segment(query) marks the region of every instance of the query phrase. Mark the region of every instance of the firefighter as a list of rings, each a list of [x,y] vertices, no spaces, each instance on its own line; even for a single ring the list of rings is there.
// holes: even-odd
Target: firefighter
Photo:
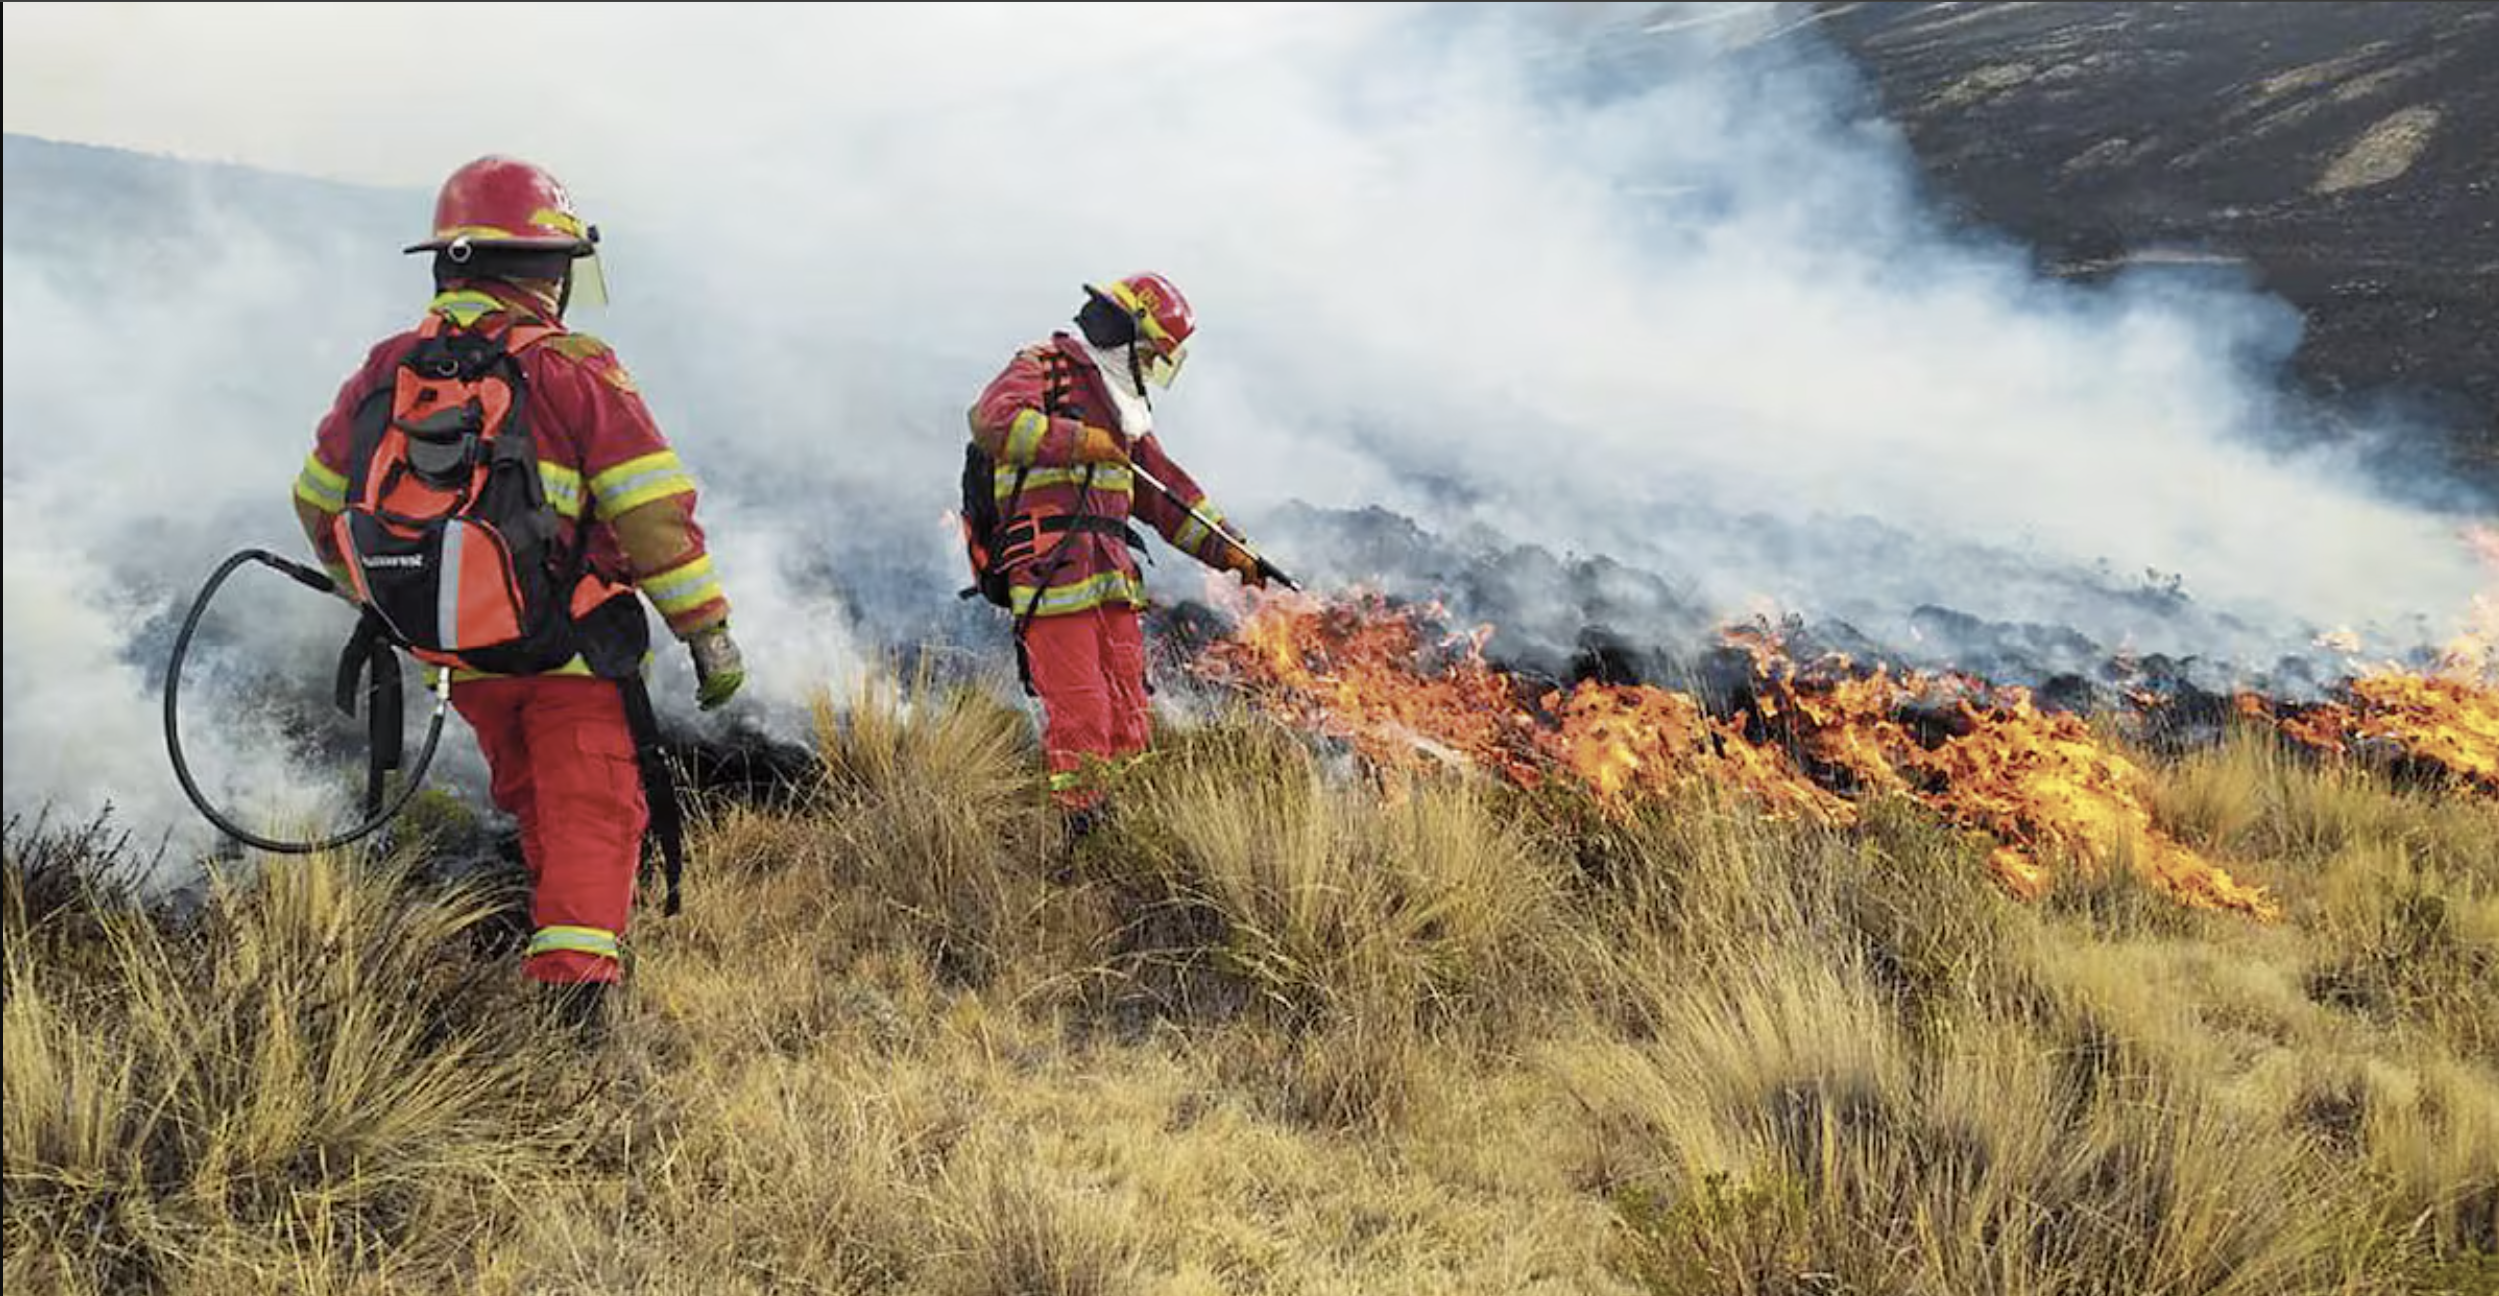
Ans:
[[[490,155],[458,168],[439,189],[431,236],[404,251],[431,253],[436,293],[420,326],[379,342],[339,391],[293,488],[294,505],[318,555],[344,588],[371,594],[349,569],[334,520],[350,505],[350,482],[366,480],[353,456],[374,456],[372,427],[393,419],[390,390],[409,381],[401,363],[420,339],[448,330],[503,338],[517,361],[521,402],[545,494],[534,506],[555,516],[551,552],[579,566],[568,613],[583,630],[578,653],[548,670],[508,674],[455,669],[451,701],[479,738],[495,804],[517,819],[531,886],[532,935],[522,967],[580,1026],[596,1030],[605,988],[617,981],[643,837],[652,817],[637,751],[653,751],[647,694],[641,692],[649,632],[636,590],[691,653],[701,708],[721,706],[743,683],[744,666],[729,629],[729,606],[695,515],[696,485],[608,345],[561,322],[571,300],[603,293],[595,257],[597,232],[578,217],[562,185],[529,162]]]
[[[1026,684],[1044,706],[1043,740],[1051,794],[1073,839],[1094,827],[1105,807],[1104,778],[1146,750],[1150,740],[1147,665],[1139,621],[1146,595],[1132,548],[1143,549],[1130,519],[1142,520],[1185,554],[1262,589],[1275,571],[1233,533],[1196,483],[1167,455],[1156,433],[1148,387],[1168,388],[1196,326],[1190,305],[1166,277],[1148,272],[1085,288],[1075,333],[1064,330],[1019,351],[968,411],[974,446],[993,464],[991,488],[1006,544],[985,560],[1001,572]]]

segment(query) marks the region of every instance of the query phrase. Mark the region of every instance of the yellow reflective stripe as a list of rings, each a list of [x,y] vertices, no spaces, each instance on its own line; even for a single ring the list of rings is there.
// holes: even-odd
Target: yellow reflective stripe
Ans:
[[[1173,544],[1178,548],[1192,556],[1202,556],[1202,546],[1216,533],[1198,518],[1199,513],[1216,522],[1224,521],[1224,515],[1212,503],[1200,501],[1195,507],[1195,512],[1187,515],[1175,534]],[[1174,498],[1175,505],[1181,503]]]
[[[530,956],[559,951],[579,952],[612,959],[620,958],[619,940],[615,933],[591,927],[556,925],[539,928],[532,937],[527,952]]]
[[[1011,588],[1011,610],[1017,615],[1053,615],[1083,610],[1116,600],[1142,605],[1144,600],[1140,583],[1126,573],[1114,570],[1074,583],[1042,589],[1034,586],[1016,585]]]
[[[348,478],[322,464],[316,453],[308,456],[295,484],[294,495],[323,512],[336,513],[344,509]]]
[[[581,514],[582,502],[582,480],[580,472],[562,464],[540,459],[539,466],[541,480],[550,504],[559,515],[569,520],[578,520]]]
[[[449,316],[462,327],[469,327],[485,315],[507,309],[505,304],[479,290],[463,289],[438,294],[429,307],[431,311]],[[456,235],[438,232],[438,237],[453,237]]]
[[[557,229],[576,238],[587,237],[584,223],[571,213],[551,208],[538,208],[530,215],[529,223],[540,227]]]
[[[1075,771],[1054,771],[1048,775],[1048,789],[1053,792],[1061,792],[1071,790],[1082,785],[1085,780],[1081,770]]]
[[[1048,431],[1049,419],[1037,409],[1027,408],[1018,412],[1012,421],[1003,448],[1002,460],[1009,463],[1030,464],[1038,454],[1042,440]]]
[[[1031,467],[1027,468],[1009,466],[996,469],[993,476],[993,497],[1003,503],[1014,494],[1018,473],[1023,475],[1023,488],[1027,491],[1058,485],[1081,486],[1086,482],[1086,468]],[[1124,495],[1133,492],[1133,473],[1125,466],[1104,464],[1093,466],[1091,489]]]
[[[688,611],[714,599],[725,597],[709,555],[704,554],[683,565],[641,580],[638,585],[665,617]]]
[[[673,450],[663,450],[631,460],[592,476],[589,485],[599,513],[612,520],[637,506],[674,495],[695,492],[695,483]]]

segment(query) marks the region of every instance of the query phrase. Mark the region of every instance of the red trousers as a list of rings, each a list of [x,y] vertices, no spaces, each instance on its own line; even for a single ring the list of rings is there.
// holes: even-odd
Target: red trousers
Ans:
[[[524,968],[530,978],[549,983],[613,982],[620,977],[620,942],[627,925],[648,810],[619,686],[613,681],[586,677],[538,676],[497,678],[454,683],[452,702],[476,733],[491,772],[491,796],[497,806],[518,818],[532,889],[533,936]]]
[[[1145,751],[1150,741],[1150,703],[1146,688],[1146,663],[1139,616],[1134,607],[1106,606],[1065,614],[1032,617],[1021,639],[1031,682],[1045,709],[1043,743],[1053,799],[1066,809],[1087,809],[1102,800],[1099,772]]]

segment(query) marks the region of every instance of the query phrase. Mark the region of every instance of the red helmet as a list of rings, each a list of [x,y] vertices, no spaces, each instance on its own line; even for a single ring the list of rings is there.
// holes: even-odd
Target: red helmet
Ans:
[[[463,245],[492,246],[519,251],[568,251],[575,257],[591,256],[595,250],[597,230],[579,218],[564,187],[544,169],[513,158],[489,155],[462,166],[445,180],[438,195],[431,238],[407,247],[405,252],[433,251]]]
[[[1138,352],[1144,363],[1145,377],[1167,388],[1185,358],[1186,343],[1195,330],[1194,313],[1186,298],[1166,277],[1149,271],[1121,278],[1104,287],[1086,285],[1087,292],[1111,302],[1127,313],[1136,324]]]

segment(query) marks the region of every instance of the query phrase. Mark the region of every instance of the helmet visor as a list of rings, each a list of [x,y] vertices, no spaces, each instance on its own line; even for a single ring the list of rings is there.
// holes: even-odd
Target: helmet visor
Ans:
[[[1146,380],[1161,389],[1169,389],[1186,359],[1187,343],[1182,343],[1171,347],[1166,351],[1158,348],[1149,355],[1144,365],[1143,374]]]
[[[603,267],[603,258],[594,251],[586,255],[576,257],[570,263],[570,279],[567,305],[587,305],[593,307],[605,307],[610,299]]]

